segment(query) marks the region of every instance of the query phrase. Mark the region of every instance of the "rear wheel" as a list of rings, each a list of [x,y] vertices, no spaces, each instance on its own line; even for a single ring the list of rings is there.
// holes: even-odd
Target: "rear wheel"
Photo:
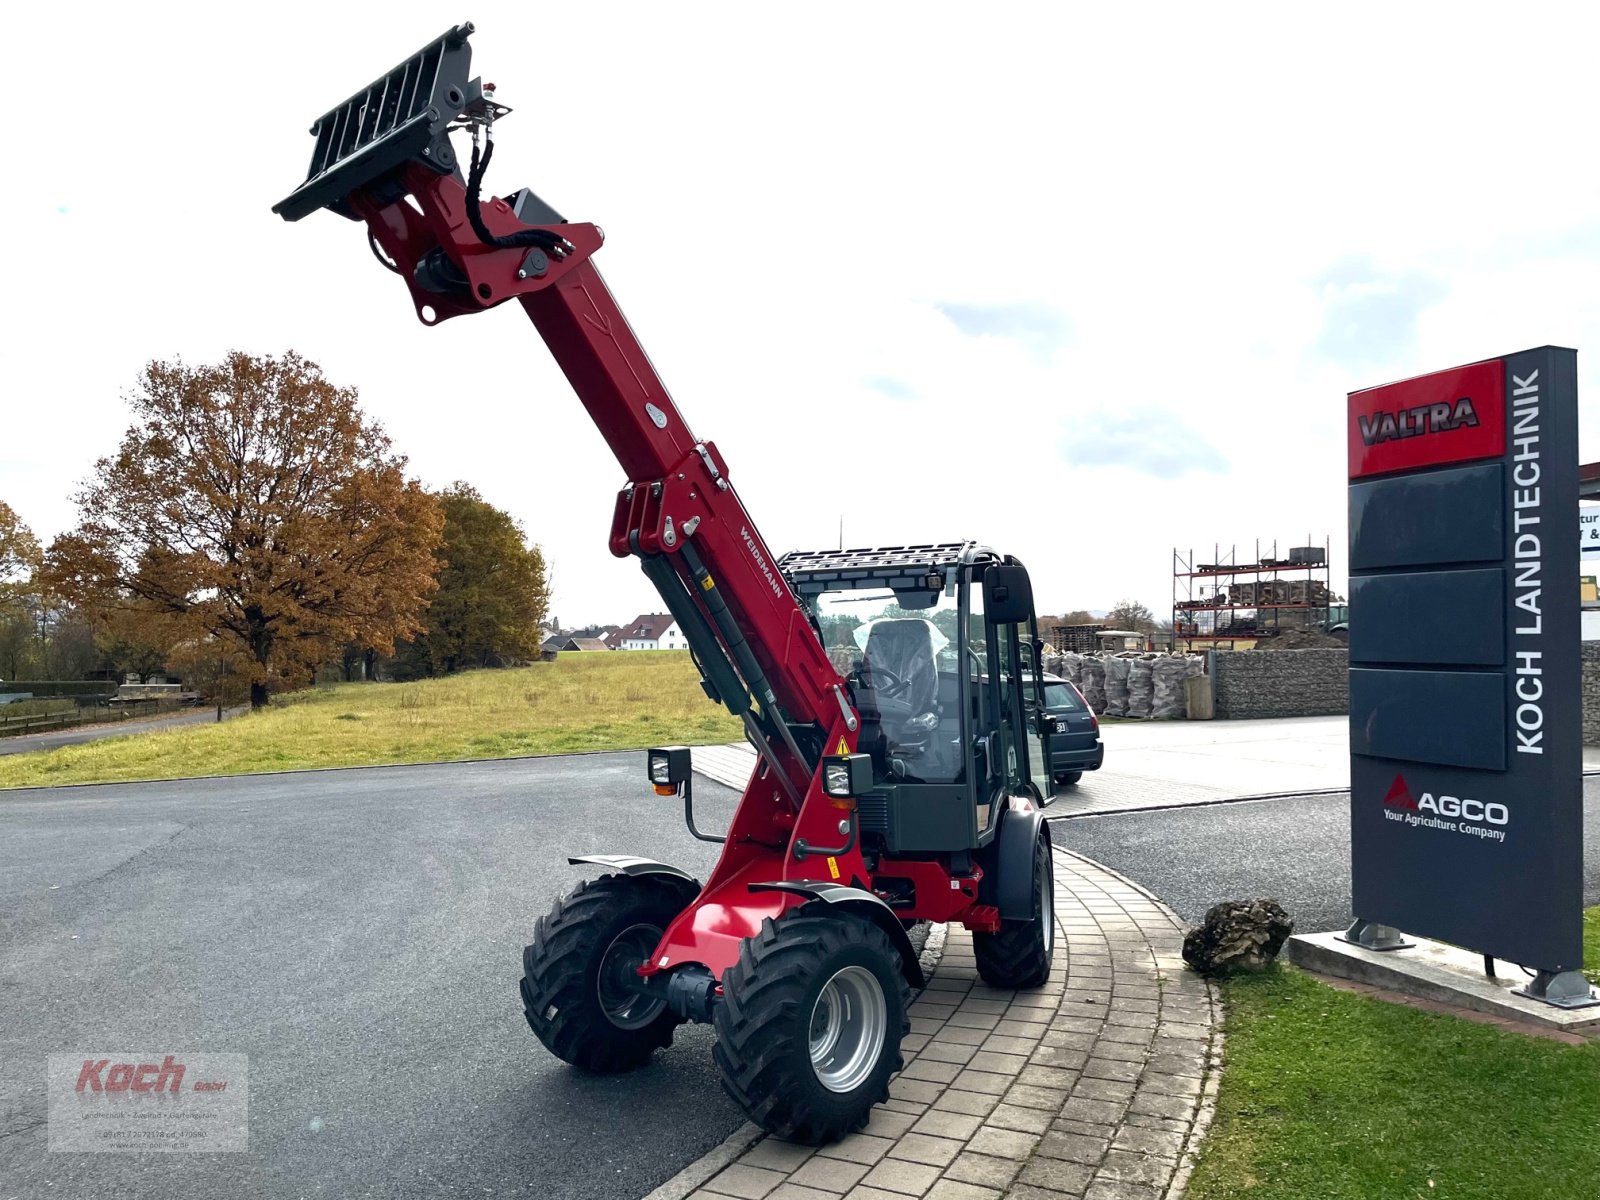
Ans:
[[[976,963],[980,976],[992,987],[1010,989],[1038,987],[1046,981],[1053,959],[1054,927],[1053,894],[1053,867],[1048,834],[1042,833],[1036,844],[1034,856],[1032,917],[1028,920],[1005,920],[997,933],[973,933]]]
[[[1054,775],[1054,780],[1058,785],[1067,786],[1075,785],[1080,781],[1083,774],[1082,770],[1061,772]]]
[[[657,1048],[668,1047],[679,1019],[667,1011],[663,1001],[634,992],[626,985],[659,942],[667,926],[693,899],[693,884],[668,877],[609,875],[579,885],[536,924],[533,943],[525,948],[521,991],[527,1022],[544,1045],[561,1059],[585,1069],[605,1073],[628,1070],[643,1064]]]
[[[901,1067],[900,1042],[909,1028],[908,995],[897,950],[884,932],[868,920],[813,904],[765,921],[759,934],[743,942],[739,961],[723,974],[724,1001],[715,1009],[715,1056],[725,1090],[758,1125],[779,1136],[811,1144],[835,1140],[866,1125],[873,1105],[888,1098],[888,1078]]]

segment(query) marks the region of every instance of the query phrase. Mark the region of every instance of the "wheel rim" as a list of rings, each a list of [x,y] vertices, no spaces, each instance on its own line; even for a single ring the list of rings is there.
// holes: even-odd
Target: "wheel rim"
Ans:
[[[639,966],[647,960],[660,940],[662,932],[657,926],[641,923],[626,928],[614,937],[602,958],[597,980],[597,995],[603,1012],[611,1023],[624,1030],[640,1029],[654,1021],[665,1009],[665,1001],[633,991],[630,986]]]
[[[813,1008],[809,1030],[809,1049],[813,1069],[820,1083],[831,1092],[845,1093],[858,1087],[874,1072],[887,1036],[887,1004],[882,986],[876,975],[863,966],[848,966],[835,973],[824,985]]]

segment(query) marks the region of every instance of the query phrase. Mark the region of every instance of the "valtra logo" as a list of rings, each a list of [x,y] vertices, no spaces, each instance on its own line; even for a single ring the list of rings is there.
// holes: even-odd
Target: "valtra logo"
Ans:
[[[1347,432],[1351,480],[1392,472],[1500,457],[1506,446],[1506,385],[1502,360],[1486,361],[1349,394]]]
[[[1364,445],[1371,446],[1390,440],[1478,427],[1480,423],[1471,397],[1461,397],[1452,403],[1442,402],[1420,405],[1395,411],[1384,411],[1358,416],[1357,422]]]

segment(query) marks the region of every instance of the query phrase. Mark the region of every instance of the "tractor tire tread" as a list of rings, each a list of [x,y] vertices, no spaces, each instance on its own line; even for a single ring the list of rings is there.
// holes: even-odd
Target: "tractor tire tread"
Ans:
[[[600,949],[596,941],[608,928],[631,915],[649,916],[664,926],[693,899],[692,884],[660,876],[608,875],[582,882],[537,920],[532,943],[523,950],[524,975],[518,986],[529,1026],[550,1051],[566,1062],[595,1073],[616,1073],[642,1066],[656,1050],[670,1046],[678,1019],[666,1012],[643,1028],[628,1031],[613,1025],[599,1008],[598,999],[590,996],[589,962]]]
[[[816,902],[764,921],[758,933],[742,943],[739,961],[724,973],[724,998],[713,1017],[717,1036],[713,1051],[725,1092],[758,1124],[774,1135],[809,1144],[832,1141],[863,1128],[870,1118],[872,1105],[889,1099],[888,1075],[901,1069],[900,1041],[910,1030],[910,990],[901,972],[898,951],[885,933],[869,920],[832,911]],[[794,1077],[796,1059],[789,1040],[810,1015],[797,1012],[801,999],[826,957],[849,945],[867,945],[891,967],[898,993],[899,1031],[891,1034],[891,1067],[868,1104],[845,1117],[816,1110],[802,1081]]]
[[[1000,931],[993,933],[973,933],[973,943],[977,969],[980,976],[989,986],[1001,989],[1021,989],[1041,986],[1048,978],[1053,958],[1053,946],[1044,944],[1040,935],[1037,910],[1034,919],[1023,921],[1003,921]],[[1048,834],[1038,840],[1035,852],[1035,904],[1037,908],[1041,889],[1037,882],[1039,872],[1051,870]]]

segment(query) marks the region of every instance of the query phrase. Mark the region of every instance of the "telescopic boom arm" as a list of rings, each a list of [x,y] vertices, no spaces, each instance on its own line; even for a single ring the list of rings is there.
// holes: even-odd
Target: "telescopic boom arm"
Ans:
[[[609,540],[613,555],[636,556],[682,628],[700,667],[708,694],[742,719],[761,757],[705,895],[753,871],[773,877],[773,849],[784,846],[782,880],[867,880],[850,816],[822,795],[816,778],[822,754],[855,748],[858,719],[835,668],[736,492],[716,445],[693,435],[593,264],[604,235],[595,224],[568,222],[529,190],[480,200],[479,189],[493,146],[493,123],[509,112],[470,71],[470,23],[453,28],[315,122],[316,145],[308,177],[273,210],[292,222],[324,207],[366,224],[375,255],[404,279],[419,319],[428,326],[515,300],[521,304],[606,440],[629,481],[617,498]],[[696,917],[697,931],[684,931],[694,957],[719,972],[736,954],[751,899],[741,886],[740,913]],[[450,139],[451,131],[470,132],[474,150],[465,175]],[[800,900],[791,894],[771,892],[768,916]],[[850,848],[823,861],[820,849],[846,840]]]

